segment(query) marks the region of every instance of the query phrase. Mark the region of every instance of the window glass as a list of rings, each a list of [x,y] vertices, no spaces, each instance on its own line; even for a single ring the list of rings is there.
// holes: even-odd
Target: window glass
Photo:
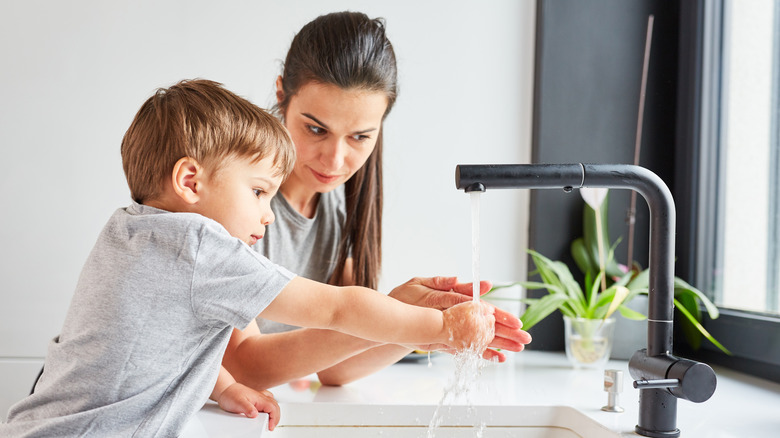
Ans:
[[[716,245],[720,250],[720,267],[712,270],[712,291],[717,304],[727,308],[779,314],[778,291],[780,287],[780,173],[778,146],[778,87],[778,55],[780,51],[778,23],[778,2],[774,0],[727,0],[724,4],[722,24],[721,91],[719,171],[721,233],[715,238],[722,240]]]

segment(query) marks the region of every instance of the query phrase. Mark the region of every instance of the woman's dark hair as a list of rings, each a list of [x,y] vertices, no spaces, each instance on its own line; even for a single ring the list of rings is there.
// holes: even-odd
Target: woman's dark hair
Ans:
[[[345,90],[356,90],[385,93],[388,105],[383,118],[390,112],[398,94],[396,61],[392,45],[385,35],[384,19],[371,19],[363,13],[351,12],[339,12],[320,16],[303,27],[293,40],[285,61],[282,77],[283,100],[276,106],[277,113],[283,118],[291,99],[301,87],[311,82],[335,85]],[[346,206],[346,220],[337,263],[334,273],[329,281],[334,284],[352,283],[376,289],[381,263],[382,181],[382,155],[383,137],[381,126],[375,147],[365,164],[345,184]],[[353,279],[343,279],[345,262],[350,256],[353,261]]]

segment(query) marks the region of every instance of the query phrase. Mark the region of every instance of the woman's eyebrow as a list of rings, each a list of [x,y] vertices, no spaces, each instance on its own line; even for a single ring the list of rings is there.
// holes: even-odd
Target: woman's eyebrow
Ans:
[[[308,113],[302,113],[302,115],[310,119],[316,123],[327,129],[330,129],[326,124],[322,122],[312,115]]]
[[[330,129],[326,124],[322,122],[312,115],[308,113],[301,113],[301,115],[310,119],[319,125],[326,129]],[[378,129],[374,127],[358,131],[351,133],[356,135],[359,134],[363,134],[375,131]]]
[[[372,132],[377,130],[377,128],[371,128],[360,131],[357,131],[352,134],[364,134]]]

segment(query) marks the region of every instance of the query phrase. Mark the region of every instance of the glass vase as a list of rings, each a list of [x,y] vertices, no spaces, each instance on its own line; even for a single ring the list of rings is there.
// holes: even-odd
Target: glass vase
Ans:
[[[613,317],[605,320],[599,319],[573,318],[564,316],[565,340],[566,355],[571,363],[577,368],[603,368],[610,356],[613,343],[614,327],[615,321]]]

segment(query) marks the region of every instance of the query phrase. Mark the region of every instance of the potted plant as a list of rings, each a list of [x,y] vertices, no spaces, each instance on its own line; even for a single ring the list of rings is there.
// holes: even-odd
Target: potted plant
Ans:
[[[567,336],[566,343],[567,355],[574,364],[580,366],[600,366],[609,358],[612,344],[611,332],[614,328],[614,313],[629,321],[640,321],[646,319],[645,314],[628,306],[636,299],[647,296],[649,272],[633,262],[630,268],[615,262],[614,251],[621,239],[610,244],[607,224],[604,219],[608,206],[608,189],[580,189],[585,202],[583,224],[583,236],[571,242],[571,252],[576,264],[584,276],[583,286],[578,283],[565,263],[551,260],[536,251],[528,250],[536,269],[530,274],[538,274],[541,281],[528,281],[519,283],[528,290],[546,289],[549,293],[539,298],[521,300],[528,306],[521,317],[525,331],[529,329],[556,310],[562,313]],[[693,348],[699,348],[703,336],[729,355],[728,350],[710,335],[701,324],[702,314],[700,304],[713,319],[718,317],[718,309],[702,292],[675,276],[674,291],[674,302],[676,310],[683,316],[681,325],[685,337]],[[635,342],[635,350],[644,344]],[[511,286],[498,286],[494,289]],[[574,334],[574,342],[570,338]]]
[[[617,263],[613,256],[615,247],[620,243],[620,239],[610,244],[607,221],[601,219],[606,217],[608,209],[608,189],[580,189],[585,202],[583,214],[583,236],[573,241],[571,245],[571,253],[576,265],[584,275],[592,275],[596,272],[605,271],[604,280],[608,285],[618,282],[625,285],[630,291],[625,301],[627,305],[638,298],[646,298],[649,287],[649,269],[643,269],[637,262],[629,262],[630,266]],[[701,347],[702,338],[706,338],[726,354],[732,354],[704,328],[701,323],[703,317],[702,306],[712,320],[719,317],[718,307],[702,292],[678,277],[674,277],[674,306],[680,317],[680,324],[683,335],[690,346],[695,350]],[[599,248],[610,247],[609,253],[604,261],[600,262]],[[623,314],[628,320],[633,319]]]
[[[538,274],[541,278],[540,282],[525,281],[520,284],[527,289],[545,289],[550,293],[540,298],[522,299],[528,306],[521,317],[523,328],[527,330],[556,310],[563,314],[565,331],[565,345],[567,356],[575,366],[594,367],[602,366],[610,356],[612,345],[615,319],[611,316],[617,311],[625,317],[633,319],[645,319],[644,315],[623,305],[631,293],[625,284],[631,279],[627,276],[603,288],[604,270],[593,277],[587,272],[583,287],[575,280],[568,267],[562,262],[552,260],[533,250],[529,250]]]

